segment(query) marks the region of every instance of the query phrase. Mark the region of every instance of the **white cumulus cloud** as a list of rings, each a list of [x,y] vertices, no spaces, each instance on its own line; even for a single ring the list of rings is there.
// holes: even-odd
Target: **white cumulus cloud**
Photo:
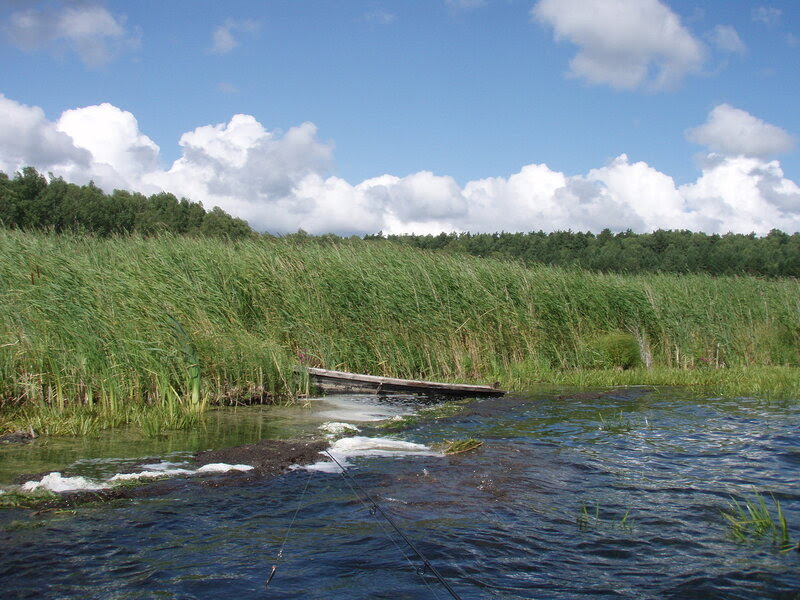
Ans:
[[[570,63],[570,74],[594,84],[605,84],[620,89],[632,89],[645,86],[656,89],[674,87],[688,74],[700,71],[705,58],[704,46],[681,24],[680,18],[659,0],[539,0],[530,13],[536,21],[552,27],[557,40],[567,40],[579,47],[578,51]]]
[[[694,183],[681,186],[680,191],[691,208],[709,222],[709,230],[720,232],[755,232],[763,234],[774,228],[789,232],[800,231],[800,187],[790,180],[785,179],[777,161],[767,162],[755,157],[716,157],[712,155],[700,178]]]
[[[3,28],[6,38],[14,45],[25,51],[45,49],[58,53],[69,51],[77,53],[83,62],[92,67],[105,65],[112,60],[124,49],[135,47],[139,44],[138,35],[127,30],[124,17],[116,17],[99,4],[87,3],[75,3],[63,4],[40,3],[42,7],[13,12]]]
[[[35,165],[43,171],[69,169],[88,169],[91,162],[91,153],[78,147],[70,136],[58,130],[56,124],[48,120],[41,108],[20,104],[0,94],[0,170],[10,174],[24,166]]]
[[[565,174],[542,164],[528,164],[509,176],[472,180],[462,187],[451,177],[424,171],[401,176],[386,174],[354,184],[329,173],[333,158],[333,145],[319,141],[315,124],[305,122],[284,132],[267,130],[253,115],[235,114],[228,122],[198,127],[180,136],[181,157],[166,168],[159,163],[159,147],[139,129],[135,116],[108,103],[65,111],[56,122],[48,120],[40,108],[26,106],[0,95],[0,168],[8,174],[28,165],[81,184],[93,178],[106,192],[119,187],[149,194],[164,190],[203,203],[206,208],[218,206],[265,232],[287,233],[301,228],[316,235],[331,232],[343,234],[463,231],[477,232],[630,229],[640,232],[666,228],[722,233],[732,231],[766,233],[774,227],[789,232],[800,231],[800,187],[783,174],[779,162],[765,158],[762,122],[743,111],[743,122],[761,124],[742,142],[726,128],[702,130],[699,138],[734,151],[707,155],[698,180],[678,187],[670,176],[641,161],[632,161],[624,154],[584,174]],[[708,122],[719,120],[713,110]],[[723,116],[730,107],[721,104]]]
[[[768,123],[744,111],[725,103],[717,106],[710,112],[706,123],[687,131],[686,136],[689,141],[706,146],[713,151],[728,155],[740,155],[760,157],[766,157],[792,150],[796,142],[795,138],[780,127]]]
[[[158,156],[159,148],[151,139],[139,131],[137,120],[132,113],[120,109],[108,103],[64,111],[55,127],[70,137],[76,146],[89,152],[93,159],[94,170],[104,169],[105,179],[117,177],[122,187],[130,188],[140,183],[142,176],[159,168]]]

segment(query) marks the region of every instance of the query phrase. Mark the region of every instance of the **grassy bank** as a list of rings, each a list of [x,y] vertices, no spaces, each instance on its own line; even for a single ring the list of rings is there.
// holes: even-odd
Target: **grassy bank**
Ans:
[[[291,370],[301,355],[316,365],[378,374],[469,381],[499,381],[515,389],[540,381],[571,383],[717,383],[742,392],[768,390],[782,377],[796,391],[800,342],[800,282],[793,280],[664,275],[630,276],[594,274],[575,269],[527,268],[515,263],[429,253],[389,243],[258,240],[233,243],[177,237],[101,239],[1,231],[0,236],[0,427],[16,427],[42,417],[33,427],[45,432],[79,431],[134,422],[147,430],[190,425],[207,404],[227,399],[282,398],[304,392],[306,383]],[[596,371],[588,367],[613,366],[603,357],[609,336],[632,338],[647,369]]]

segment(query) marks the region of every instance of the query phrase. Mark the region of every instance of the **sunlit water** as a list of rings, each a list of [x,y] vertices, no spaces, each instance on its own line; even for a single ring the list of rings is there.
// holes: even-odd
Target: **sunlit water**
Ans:
[[[113,438],[83,446],[65,441],[0,449],[0,484],[9,484],[14,474],[57,469],[103,482],[130,462],[184,464],[190,451],[251,442],[266,437],[334,435],[332,452],[349,467],[354,483],[331,469],[299,469],[282,476],[237,486],[209,487],[201,483],[214,474],[181,478],[169,495],[31,517],[31,511],[10,510],[0,513],[0,598],[379,598],[404,599],[452,597],[430,573],[418,573],[422,563],[383,519],[358,498],[368,492],[439,571],[461,598],[717,598],[721,599],[800,598],[800,551],[778,552],[770,538],[745,544],[734,542],[723,515],[732,497],[752,499],[758,490],[775,512],[771,494],[781,503],[794,542],[800,541],[800,401],[698,399],[685,390],[630,388],[599,399],[555,399],[564,389],[474,401],[464,414],[388,435],[374,427],[378,420],[412,412],[416,406],[408,399],[345,398],[316,401],[294,409],[261,407],[222,412],[212,417],[206,430],[147,441]],[[485,441],[481,449],[447,458],[433,449],[436,442],[469,437]],[[268,588],[263,585],[274,563],[279,566]]]

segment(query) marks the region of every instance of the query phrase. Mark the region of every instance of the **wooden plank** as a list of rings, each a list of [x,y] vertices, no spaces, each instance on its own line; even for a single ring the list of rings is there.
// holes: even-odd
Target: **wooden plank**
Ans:
[[[395,392],[416,393],[434,395],[458,395],[499,396],[504,395],[504,391],[491,386],[466,384],[457,384],[419,380],[412,380],[386,377],[351,373],[310,367],[306,371],[323,391],[346,393],[366,392],[387,393]]]

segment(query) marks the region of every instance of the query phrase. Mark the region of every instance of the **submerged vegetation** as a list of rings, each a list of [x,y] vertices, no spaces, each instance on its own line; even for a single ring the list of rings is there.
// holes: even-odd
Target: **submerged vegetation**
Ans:
[[[597,530],[604,529],[619,529],[628,532],[632,532],[635,527],[634,521],[630,516],[630,510],[626,510],[621,518],[613,518],[601,515],[599,502],[596,502],[591,512],[584,501],[582,502],[580,511],[576,521],[578,526],[581,531]]]
[[[302,356],[308,364],[379,375],[464,381],[499,381],[506,389],[521,389],[537,382],[576,384],[706,384],[723,393],[767,393],[800,396],[800,281],[700,275],[622,275],[594,273],[575,268],[527,267],[513,262],[428,252],[397,244],[352,240],[308,241],[301,237],[227,240],[176,236],[98,238],[74,234],[54,235],[0,229],[0,427],[6,430],[34,428],[37,433],[86,433],[99,428],[135,424],[150,432],[195,424],[208,404],[273,400],[307,393],[308,379],[292,370]]]
[[[447,440],[443,441],[440,447],[443,454],[448,455],[462,454],[463,453],[478,449],[483,445],[482,441],[472,438],[467,439],[453,440]]]
[[[395,432],[407,430],[423,422],[441,419],[458,415],[463,411],[468,402],[467,400],[452,400],[445,401],[418,409],[414,414],[398,416],[382,422],[378,424],[378,428],[387,431]]]

